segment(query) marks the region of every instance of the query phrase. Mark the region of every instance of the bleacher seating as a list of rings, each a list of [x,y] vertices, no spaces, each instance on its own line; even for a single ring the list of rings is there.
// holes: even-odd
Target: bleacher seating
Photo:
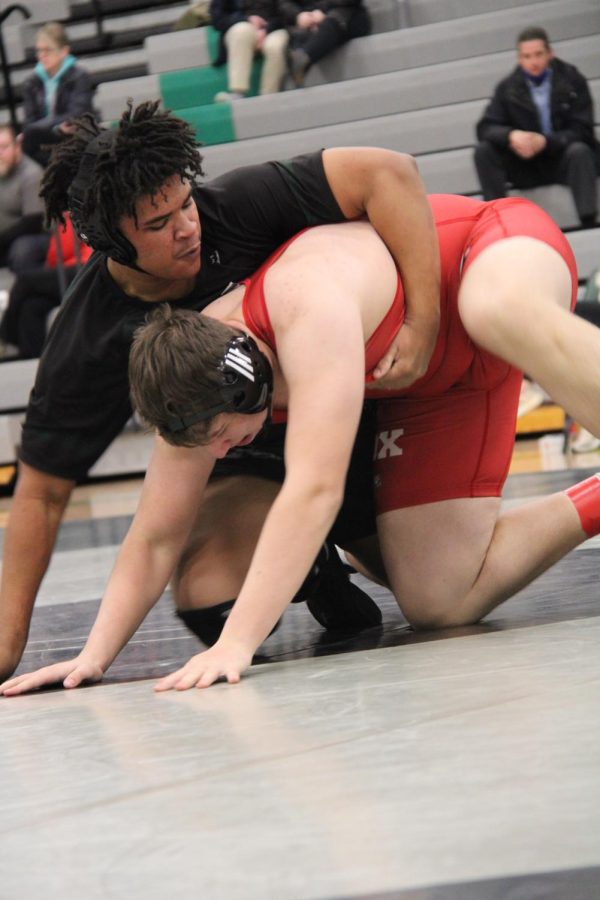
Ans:
[[[3,29],[3,36],[7,60],[10,65],[15,65],[24,61],[26,40],[30,28],[47,21],[63,19],[69,15],[69,9],[68,0],[29,0],[25,5],[30,14],[29,19],[23,20],[21,12],[14,12],[7,17]],[[0,0],[0,12],[6,11],[11,4],[9,0]],[[27,23],[27,27],[22,26],[25,20]]]
[[[173,109],[193,124],[205,146],[204,152],[208,174],[213,177],[233,167],[328,145],[377,144],[417,155],[428,190],[478,194],[479,187],[472,162],[473,127],[496,81],[513,67],[515,33],[531,22],[532,10],[551,32],[557,54],[575,63],[589,77],[595,97],[600,97],[596,80],[600,75],[600,4],[595,0],[546,0],[522,5],[488,3],[466,6],[489,11],[439,22],[443,10],[451,14],[457,4],[440,5],[429,0],[404,0],[402,18],[430,24],[376,34],[349,43],[310,71],[305,91],[287,92],[231,105],[211,105],[212,95],[223,86],[224,71],[211,69],[208,62],[214,53],[216,38],[211,28],[147,38],[150,76],[100,87],[97,101],[105,119],[115,119],[129,96],[139,101],[159,95],[166,107]],[[577,222],[570,193],[560,186],[531,193],[567,228]]]
[[[480,56],[507,50],[513,51],[514,25],[504,12],[479,16],[443,27],[437,25],[374,35],[351,42],[311,69],[307,78],[308,86],[409,69]],[[213,29],[194,31],[164,35],[146,40],[149,63],[155,85],[157,76],[169,75],[173,77],[180,72],[195,73],[209,64],[215,42]],[[553,27],[556,41],[593,34],[600,21],[600,9],[594,0],[574,0],[574,10],[565,10],[564,0],[551,0],[543,4]],[[119,94],[118,101],[125,97],[130,87],[127,83],[111,85],[112,94]],[[185,49],[193,50],[193,57],[186,60]],[[177,67],[174,61],[175,49],[179,45],[176,59],[182,65]],[[114,110],[106,109],[105,118],[111,118]],[[189,105],[179,102],[178,107]]]
[[[307,86],[409,68],[422,68],[439,63],[486,55],[506,50],[514,53],[515,35],[523,28],[534,22],[543,21],[550,32],[554,41],[597,34],[599,30],[599,6],[596,0],[543,0],[534,5],[522,4],[517,8],[503,9],[500,4],[481,4],[475,13],[462,18],[417,25],[390,34],[370,36],[349,43],[311,69],[306,81]],[[482,8],[487,5],[492,7],[486,11]],[[535,10],[534,20],[531,10]]]
[[[467,18],[407,29],[376,31],[370,36],[352,41],[311,69],[306,80],[307,87],[408,69],[482,56],[504,50],[514,52],[515,31],[531,22],[528,6],[521,9],[509,9],[471,16]],[[206,28],[151,37],[145,41],[150,73],[147,81],[114,83],[99,91],[98,104],[104,118],[113,119],[129,95],[138,100],[146,99],[151,91],[162,98],[166,106],[177,109],[199,106],[211,99],[210,91],[203,90],[203,78],[215,77],[207,70],[215,54],[217,38],[212,28]],[[555,41],[595,34],[600,31],[600,6],[596,0],[575,0],[569,5],[563,0],[547,0],[535,5],[537,13],[551,31]],[[193,104],[188,100],[194,93],[196,98]]]
[[[486,13],[501,10],[515,10],[516,8],[537,5],[538,0],[404,0],[406,24],[411,27],[439,22],[447,22],[457,18],[462,19],[480,13]]]
[[[168,30],[188,4],[182,0],[104,0],[96,5],[103,12],[99,20],[93,3],[69,0],[29,0],[23,4],[36,12],[31,19],[25,21],[15,14],[10,17],[3,30],[11,69],[11,82],[16,100],[20,101],[22,83],[30,75],[35,62],[34,44],[37,27],[44,22],[56,20],[67,24],[73,51],[90,73],[95,84],[144,75],[148,72],[144,42],[148,36]],[[0,87],[0,107],[5,103],[3,83]]]

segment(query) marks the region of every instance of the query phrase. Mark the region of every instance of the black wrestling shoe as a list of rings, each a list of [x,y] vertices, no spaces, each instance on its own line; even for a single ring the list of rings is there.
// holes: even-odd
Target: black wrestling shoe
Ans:
[[[381,624],[382,616],[380,609],[370,596],[351,581],[349,571],[340,558],[335,546],[325,543],[312,569],[293,602],[305,601],[309,610],[315,619],[327,630],[353,634]]]
[[[230,600],[206,609],[176,610],[176,616],[208,647],[212,646],[219,638],[234,601]]]

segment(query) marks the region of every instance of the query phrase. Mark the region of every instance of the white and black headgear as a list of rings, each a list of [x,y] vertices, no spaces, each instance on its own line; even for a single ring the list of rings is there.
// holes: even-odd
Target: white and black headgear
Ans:
[[[221,382],[215,390],[214,403],[202,411],[172,414],[161,428],[165,433],[176,433],[184,430],[199,422],[207,420],[223,412],[232,413],[254,414],[262,411],[270,406],[273,384],[272,368],[265,354],[260,350],[252,337],[244,334],[232,337],[226,345],[223,357],[218,366]]]

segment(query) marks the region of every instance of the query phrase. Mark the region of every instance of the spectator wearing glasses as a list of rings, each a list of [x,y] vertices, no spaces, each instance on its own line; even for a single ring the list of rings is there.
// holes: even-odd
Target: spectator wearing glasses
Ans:
[[[89,74],[77,64],[76,58],[71,54],[65,29],[61,24],[53,22],[44,25],[37,31],[35,46],[38,61],[33,74],[24,84],[23,91],[25,118],[23,133],[23,151],[43,166],[48,163],[49,151],[46,145],[55,144],[72,131],[71,120],[93,110],[92,100],[95,89]]]

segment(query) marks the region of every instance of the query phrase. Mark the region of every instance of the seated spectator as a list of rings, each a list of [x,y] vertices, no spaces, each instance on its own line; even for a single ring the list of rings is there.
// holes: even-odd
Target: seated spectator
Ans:
[[[80,242],[76,243],[70,219],[66,216],[66,226],[59,231],[60,253],[57,249],[57,237],[53,234],[49,247],[45,268],[21,273],[16,277],[9,294],[8,304],[0,323],[0,342],[15,351],[5,355],[24,359],[39,358],[46,337],[50,312],[60,305],[64,291],[71,283],[79,268],[91,255],[92,249]],[[62,267],[62,280],[58,267]]]
[[[19,274],[15,280],[9,293],[8,304],[0,322],[0,339],[1,357],[5,359],[37,359],[40,355],[47,331],[48,316],[52,309],[59,306],[61,301],[61,292],[58,274],[55,269],[45,268]],[[70,284],[77,270],[73,265],[64,269],[66,283]]]
[[[49,152],[44,146],[58,143],[64,135],[72,133],[71,120],[85,113],[93,111],[92,100],[95,88],[88,73],[76,63],[76,58],[71,55],[66,33],[62,25],[52,22],[41,27],[37,33],[35,47],[38,60],[34,73],[23,85],[23,96],[25,115],[25,123],[23,131],[23,148],[25,153],[44,167],[48,162]]]
[[[301,87],[304,83],[305,77],[310,67],[326,55],[352,38],[365,36],[370,32],[371,24],[369,15],[361,0],[299,0],[279,0],[279,8],[290,34],[288,57],[289,72],[296,86]]]
[[[518,65],[511,74],[497,85],[492,99],[477,125],[478,146],[475,151],[475,163],[485,200],[490,200],[506,196],[507,181],[519,189],[554,183],[567,184],[572,191],[579,218],[583,226],[594,225],[597,217],[596,177],[600,172],[600,146],[594,136],[593,102],[586,79],[574,66],[555,57],[545,29],[534,27],[522,31],[517,40]]]
[[[218,92],[214,98],[216,102],[226,102],[242,99],[249,93],[252,64],[255,54],[260,53],[264,58],[259,91],[261,95],[279,92],[286,70],[285,53],[288,41],[288,35],[282,24],[277,8],[277,0],[212,0],[210,11],[213,27],[221,33],[221,44],[215,66],[228,63],[228,90]]]
[[[24,156],[12,125],[0,125],[0,266],[6,266],[16,274],[44,266],[50,236],[43,231],[43,204],[39,197],[40,184],[43,172],[38,164]]]

